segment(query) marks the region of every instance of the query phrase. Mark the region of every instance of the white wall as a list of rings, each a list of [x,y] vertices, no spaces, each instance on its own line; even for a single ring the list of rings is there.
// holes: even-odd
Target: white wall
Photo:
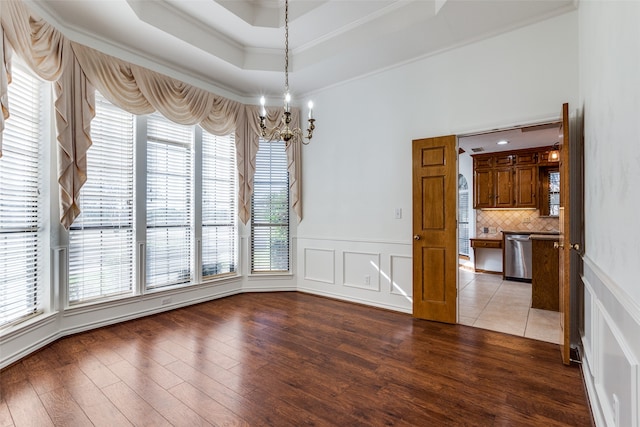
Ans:
[[[585,224],[586,230],[584,282],[585,288],[585,318],[582,336],[584,351],[584,369],[591,402],[600,424],[614,426],[638,426],[638,404],[640,393],[638,386],[638,359],[640,355],[640,290],[637,265],[640,255],[640,228],[637,215],[640,208],[637,185],[640,180],[640,27],[640,3],[636,1],[582,1],[579,8],[580,70],[580,102],[585,118]]]
[[[411,145],[413,139],[488,129],[558,117],[563,102],[575,103],[578,95],[578,68],[577,11],[567,14],[502,35],[430,57],[314,94],[317,124],[314,140],[303,152],[304,218],[298,228],[298,287],[303,290],[411,312],[411,193]],[[375,264],[381,271],[376,279],[381,286],[366,286],[366,276],[374,273],[367,268]],[[402,208],[403,219],[394,219],[395,208]],[[350,252],[359,253],[357,257],[345,256]]]

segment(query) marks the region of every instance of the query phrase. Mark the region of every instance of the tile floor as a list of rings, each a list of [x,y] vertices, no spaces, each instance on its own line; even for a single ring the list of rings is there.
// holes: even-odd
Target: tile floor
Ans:
[[[560,343],[560,314],[556,312],[531,308],[531,284],[514,281],[503,280],[500,275],[475,273],[461,268],[459,272],[459,323],[466,325],[492,330],[558,344]]]

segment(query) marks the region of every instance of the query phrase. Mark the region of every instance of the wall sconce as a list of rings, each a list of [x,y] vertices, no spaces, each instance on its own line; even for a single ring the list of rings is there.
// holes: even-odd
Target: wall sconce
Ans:
[[[552,149],[549,153],[549,161],[555,161],[553,162],[559,161],[560,156],[559,149],[559,144],[558,142],[553,145],[553,151]]]

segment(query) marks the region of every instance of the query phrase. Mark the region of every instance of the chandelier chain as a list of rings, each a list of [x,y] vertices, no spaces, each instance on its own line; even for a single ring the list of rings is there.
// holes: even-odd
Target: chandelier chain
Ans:
[[[285,0],[285,91],[288,92],[289,90],[288,72],[289,60],[289,44],[288,40],[289,36],[288,19],[288,0]]]
[[[304,135],[302,129],[292,123],[292,114],[290,108],[290,101],[288,73],[289,61],[289,32],[288,21],[289,15],[288,0],[285,0],[285,100],[284,111],[280,124],[272,128],[268,128],[266,124],[266,116],[265,99],[263,95],[260,100],[262,107],[259,117],[260,121],[261,134],[263,138],[268,138],[269,141],[284,141],[287,148],[290,143],[300,143],[304,145],[308,145],[313,135],[315,118],[314,120],[312,113],[312,102],[309,102],[309,112],[307,134]]]

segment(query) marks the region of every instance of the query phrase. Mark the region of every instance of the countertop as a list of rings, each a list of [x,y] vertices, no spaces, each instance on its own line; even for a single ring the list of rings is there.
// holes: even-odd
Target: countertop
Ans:
[[[553,234],[545,233],[547,234],[539,233],[534,233],[536,234],[531,234],[529,237],[530,240],[543,240],[558,241],[559,239],[559,234],[557,233]]]
[[[469,239],[471,240],[490,241],[502,241],[502,239],[503,239],[501,235],[490,235],[492,236],[473,237]]]
[[[493,234],[483,233],[471,238],[478,240],[503,240],[503,235],[514,234],[520,234],[542,236],[551,236],[551,240],[559,235],[559,231],[547,231],[515,230],[504,230],[501,232]]]
[[[534,235],[532,234],[539,235],[557,235],[560,233],[557,231],[542,231],[520,230],[503,230],[502,233],[505,234],[523,234]]]

